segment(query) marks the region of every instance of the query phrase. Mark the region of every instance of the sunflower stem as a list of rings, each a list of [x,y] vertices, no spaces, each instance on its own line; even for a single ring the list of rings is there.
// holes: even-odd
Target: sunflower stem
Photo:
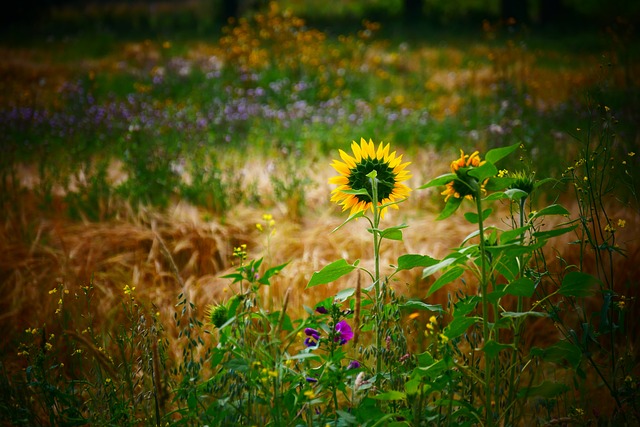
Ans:
[[[377,174],[374,169],[368,176],[371,182],[371,193],[373,217],[373,228],[372,232],[373,236],[374,262],[374,273],[375,305],[376,333],[376,377],[378,381],[382,368],[382,359],[381,355],[382,349],[382,285],[380,282],[380,259],[379,255],[380,239],[379,222],[380,224],[380,210],[378,204],[378,185]]]
[[[488,318],[489,309],[488,292],[488,285],[486,267],[486,253],[484,235],[484,230],[482,210],[482,204],[480,186],[478,186],[474,194],[478,216],[480,259],[481,272],[480,283],[482,301],[483,319],[483,329],[484,343],[486,344],[490,338],[490,332]],[[491,364],[485,352],[485,382],[484,380],[485,397],[486,425],[490,426],[493,425],[492,418],[491,397],[491,383],[490,379],[491,373]]]

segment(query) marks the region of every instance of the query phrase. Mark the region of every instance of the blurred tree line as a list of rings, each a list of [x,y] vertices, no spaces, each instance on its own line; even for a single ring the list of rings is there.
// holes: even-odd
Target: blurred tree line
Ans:
[[[640,1],[634,0],[436,0],[344,0],[340,2],[328,2],[324,0],[275,0],[284,7],[291,7],[297,15],[312,20],[320,15],[326,19],[336,18],[341,20],[352,19],[356,21],[366,18],[377,20],[395,20],[418,24],[423,23],[448,25],[458,23],[478,22],[484,19],[508,21],[543,26],[555,25],[584,26],[603,26],[614,22],[617,17],[624,17],[627,21],[636,22],[640,16]],[[194,24],[204,31],[219,28],[230,18],[246,15],[267,6],[270,0],[23,0],[6,2],[0,15],[0,23],[6,28],[24,25],[54,25],[56,21],[63,26],[66,21],[79,23],[99,17],[105,26],[116,25],[115,30],[131,25],[140,29],[170,27],[166,29],[193,28]],[[332,17],[332,13],[343,14]]]

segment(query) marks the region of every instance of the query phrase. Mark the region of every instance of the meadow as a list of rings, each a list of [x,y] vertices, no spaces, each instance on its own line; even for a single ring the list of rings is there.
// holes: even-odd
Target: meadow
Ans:
[[[356,27],[311,25],[295,13],[272,2],[265,10],[229,23],[216,35],[168,33],[154,37],[66,36],[55,33],[43,40],[0,43],[1,248],[0,275],[3,338],[0,342],[0,417],[6,425],[254,425],[259,426],[638,425],[640,421],[637,308],[640,220],[638,160],[640,148],[637,35],[623,19],[595,34],[539,33],[523,24],[485,21],[466,31],[414,28],[363,20]],[[68,23],[82,18],[60,9],[58,19]]]

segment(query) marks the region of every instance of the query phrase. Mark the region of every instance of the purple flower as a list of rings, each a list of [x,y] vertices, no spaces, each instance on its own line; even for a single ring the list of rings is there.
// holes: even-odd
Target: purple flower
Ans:
[[[316,383],[319,381],[315,378],[311,377],[306,377],[306,381],[309,383]]]
[[[316,346],[320,336],[319,332],[315,329],[311,328],[305,328],[305,333],[307,337],[304,342],[307,347],[309,347]]]
[[[360,367],[362,365],[356,360],[352,360],[347,367],[347,370],[356,369]]]
[[[323,306],[320,306],[316,307],[315,311],[321,314],[327,314],[328,312],[328,310]]]
[[[353,338],[354,334],[351,328],[344,319],[336,324],[335,328],[336,332],[335,341],[340,343],[341,345],[344,344]]]

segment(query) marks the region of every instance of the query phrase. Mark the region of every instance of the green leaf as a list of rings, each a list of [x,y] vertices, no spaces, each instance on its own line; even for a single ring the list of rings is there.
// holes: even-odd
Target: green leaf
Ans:
[[[337,293],[334,299],[337,302],[342,302],[344,301],[355,293],[355,288],[348,288],[343,290],[342,290]]]
[[[432,285],[427,293],[426,297],[428,297],[441,288],[447,284],[450,283],[459,277],[464,273],[464,269],[460,267],[454,267],[442,274]]]
[[[451,322],[444,330],[444,335],[451,339],[456,338],[465,333],[469,327],[482,320],[480,317],[455,317]]]
[[[462,198],[450,197],[446,203],[445,206],[440,214],[435,220],[442,220],[447,218],[453,214],[457,210],[461,204],[463,199]]]
[[[514,349],[514,345],[506,344],[499,343],[494,340],[490,340],[485,343],[482,349],[486,354],[488,358],[492,359],[496,357],[500,351],[510,349]]]
[[[278,274],[288,263],[288,262],[278,266],[268,269],[264,274],[258,281],[260,283],[266,285],[270,285],[269,280],[273,276]]]
[[[592,275],[581,272],[575,271],[566,274],[563,279],[562,283],[558,292],[562,295],[566,296],[581,297],[585,297],[593,295],[595,291],[594,286],[601,283],[599,279]]]
[[[502,317],[513,318],[517,318],[529,316],[538,317],[549,317],[548,313],[532,311],[528,311],[526,312],[502,312],[501,315]]]
[[[541,397],[549,399],[556,397],[564,393],[570,389],[566,384],[553,382],[549,381],[545,381],[539,385],[528,387],[523,389],[518,392],[518,398]]]
[[[496,192],[492,193],[482,199],[484,201],[489,201],[500,200],[506,198],[508,198],[507,197],[504,192]]]
[[[444,259],[436,263],[426,267],[423,271],[422,278],[425,278],[451,265],[458,261],[459,257],[452,256]]]
[[[544,179],[537,181],[534,184],[534,190],[543,185],[549,182],[559,182],[557,179],[553,178],[544,178]]]
[[[439,304],[427,304],[422,301],[418,300],[410,300],[400,305],[400,309],[411,310],[422,310],[434,312],[443,312],[443,307]]]
[[[307,288],[313,287],[315,286],[332,282],[354,270],[356,266],[347,263],[344,259],[340,259],[326,266],[321,270],[313,273],[312,277],[306,287]]]
[[[402,241],[402,237],[403,237],[401,229],[407,228],[409,226],[405,224],[401,224],[401,225],[396,226],[385,229],[380,231],[380,237],[392,240],[401,241]]]
[[[473,212],[468,212],[464,214],[465,219],[469,222],[473,224],[475,224],[479,223],[479,218],[477,213]],[[487,217],[491,214],[493,210],[490,208],[486,209],[482,212],[482,219],[483,221],[487,219]]]
[[[535,290],[535,284],[531,279],[523,277],[511,282],[505,286],[504,290],[506,294],[522,297],[531,297]]]
[[[509,189],[504,191],[505,196],[511,200],[518,200],[524,197],[527,197],[528,195],[529,194],[524,191],[519,189],[513,188],[514,189]]]
[[[441,175],[433,179],[427,183],[417,188],[420,189],[425,189],[431,187],[444,185],[456,179],[456,175],[452,173],[448,173],[448,174]]]
[[[412,269],[416,267],[428,267],[436,264],[440,261],[425,255],[413,254],[406,254],[398,257],[398,262],[397,271],[408,270]]]
[[[542,216],[553,215],[569,215],[568,210],[562,206],[558,204],[554,204],[544,208],[539,211],[535,212],[532,216],[532,218],[537,218]]]
[[[507,156],[516,150],[521,143],[517,143],[510,146],[492,149],[487,152],[485,156],[485,160],[490,163],[494,164],[503,158]]]
[[[515,229],[504,231],[500,236],[500,243],[505,244],[509,243],[513,241],[520,240],[522,234],[529,230],[529,225],[521,227]]]
[[[505,189],[517,181],[515,178],[501,177],[491,177],[485,185],[485,189],[488,191],[497,191]]]
[[[538,239],[548,239],[554,237],[556,237],[560,235],[565,234],[574,230],[579,226],[577,224],[575,225],[563,228],[558,228],[546,231],[534,232],[533,236]]]
[[[544,361],[561,364],[565,361],[572,365],[574,369],[578,367],[582,358],[582,351],[578,346],[566,340],[561,340],[549,347],[542,349],[534,346],[530,351],[530,355],[533,356],[541,357]]]
[[[498,171],[494,164],[490,162],[487,162],[482,165],[469,170],[468,175],[475,178],[480,182],[482,182],[486,179],[495,176],[498,172]]]
[[[373,396],[373,399],[385,401],[389,401],[402,400],[406,399],[406,394],[402,392],[394,390],[389,390],[391,391],[384,392],[379,394],[375,396]]]
[[[358,218],[366,216],[365,215],[365,211],[359,211],[351,215],[341,224],[332,230],[331,233],[335,232],[351,221]]]

